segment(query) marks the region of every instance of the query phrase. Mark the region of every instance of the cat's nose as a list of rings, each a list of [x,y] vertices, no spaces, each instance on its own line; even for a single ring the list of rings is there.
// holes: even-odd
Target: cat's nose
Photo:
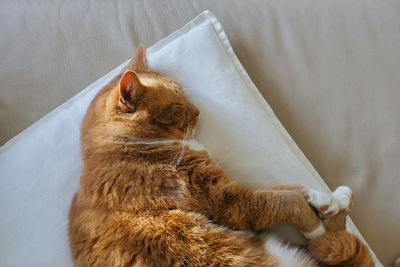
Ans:
[[[200,112],[199,109],[196,108],[195,112],[195,116],[199,116]]]

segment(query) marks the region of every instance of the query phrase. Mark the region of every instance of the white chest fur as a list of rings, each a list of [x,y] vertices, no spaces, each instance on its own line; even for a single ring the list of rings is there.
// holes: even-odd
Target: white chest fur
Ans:
[[[187,142],[187,144],[191,150],[201,151],[204,150],[208,151],[205,146],[197,141],[198,140],[193,139],[189,139]]]
[[[318,266],[316,262],[312,257],[312,256],[303,251],[298,248],[294,247],[290,247],[284,244],[277,238],[273,236],[269,236],[265,244],[265,247],[269,254],[276,258],[279,262],[279,267],[291,267],[295,266],[304,267],[314,267]]]

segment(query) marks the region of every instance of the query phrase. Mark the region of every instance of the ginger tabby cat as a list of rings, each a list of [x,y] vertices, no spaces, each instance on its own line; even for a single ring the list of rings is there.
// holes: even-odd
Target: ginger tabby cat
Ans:
[[[346,266],[374,266],[368,249],[357,237],[345,231],[345,219],[352,202],[352,193],[348,187],[341,186],[332,195],[296,185],[282,185],[262,190],[255,190],[241,186],[232,181],[221,166],[209,154],[205,148],[192,139],[198,120],[199,110],[187,100],[181,86],[170,78],[164,77],[147,66],[144,46],[140,45],[132,60],[125,71],[116,77],[98,93],[89,107],[81,128],[81,145],[84,161],[84,167],[79,188],[73,199],[70,210],[69,232],[72,255],[76,266],[271,266],[320,266],[324,264]],[[254,232],[281,223],[292,223],[299,227],[306,237],[310,239],[309,250],[300,250],[281,245],[279,241],[273,238],[259,236]]]

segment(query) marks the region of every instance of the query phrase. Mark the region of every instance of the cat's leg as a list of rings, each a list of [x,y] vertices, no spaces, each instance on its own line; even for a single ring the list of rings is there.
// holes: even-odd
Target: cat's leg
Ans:
[[[309,249],[312,254],[319,260],[327,266],[335,265],[342,266],[361,266],[370,267],[374,266],[373,260],[368,248],[360,239],[353,234],[346,232],[346,219],[353,203],[353,194],[349,188],[341,186],[336,189],[332,194],[332,202],[336,204],[328,204],[336,208],[334,209],[330,207],[336,214],[324,219],[326,233],[318,236],[310,240]],[[334,210],[339,207],[337,212]]]
[[[298,226],[300,230],[307,234],[312,233],[312,235],[321,234],[325,231],[322,221],[317,215],[312,207],[307,202],[303,192],[292,190],[275,190],[269,189],[256,191],[236,185],[223,188],[217,191],[220,195],[214,196],[213,202],[216,204],[212,215],[212,220],[219,224],[226,225],[234,229],[257,231],[277,224],[286,223],[292,223]]]
[[[278,259],[267,251],[264,245],[265,239],[248,232],[237,231],[224,227],[210,223],[206,217],[196,213],[180,211],[181,210],[171,210],[161,216],[152,218],[152,224],[144,224],[143,228],[149,228],[142,231],[139,236],[143,236],[143,233],[151,233],[150,237],[156,236],[158,238],[149,238],[148,246],[152,248],[150,252],[145,251],[142,260],[143,266],[224,266],[237,267],[241,266],[268,267],[278,267],[279,263]],[[151,226],[158,222],[162,227],[155,229]]]
[[[179,210],[159,211],[149,211],[133,214],[127,213],[119,213],[108,216],[97,222],[91,228],[84,225],[77,225],[75,231],[79,231],[79,238],[72,240],[77,249],[73,254],[76,267],[99,266],[127,267],[140,266],[216,266],[239,267],[245,266],[260,267],[279,267],[279,260],[265,249],[265,239],[250,232],[235,231],[226,227],[213,224],[203,215],[196,213]]]
[[[323,263],[330,265],[352,267],[358,266],[367,267],[371,267],[375,266],[372,256],[367,246],[356,236],[345,231],[339,231],[335,232],[328,232],[310,241],[309,249],[313,256]]]
[[[332,193],[328,193],[308,188],[304,186],[296,184],[284,184],[273,186],[268,188],[268,190],[273,190],[281,192],[293,191],[302,194],[306,198],[307,202],[317,210],[319,217],[324,219],[325,223],[325,227],[328,227],[327,231],[337,231],[343,228],[345,231],[345,219],[352,205],[353,195],[351,189],[346,186],[340,186]],[[305,233],[306,238],[311,239],[325,232],[321,224],[321,226],[311,232]]]
[[[358,237],[353,234],[346,232],[346,218],[348,214],[351,202],[348,207],[340,210],[337,214],[324,220],[325,226],[327,232],[310,240],[309,249],[313,256],[323,263],[328,264],[322,266],[331,266],[331,265],[352,267],[350,266],[358,266],[373,267],[374,263],[372,257],[368,248]]]
[[[297,184],[279,184],[281,185],[277,185],[269,187],[266,189],[270,190],[291,191],[296,191],[301,193],[305,193],[307,190],[307,188],[305,186]]]
[[[351,207],[353,196],[352,191],[349,187],[345,186],[340,186],[332,193],[326,193],[326,192],[313,189],[301,185],[293,184],[283,184],[281,185],[273,186],[268,188],[268,190],[274,190],[285,191],[289,190],[298,192],[304,195],[309,204],[315,208],[321,218],[327,218],[336,215],[339,211],[343,209],[348,211]]]
[[[340,186],[332,193],[327,193],[325,192],[307,188],[304,195],[308,203],[316,209],[320,218],[324,219],[324,225],[325,231],[315,231],[311,233],[306,233],[304,234],[307,239],[312,239],[322,234],[326,231],[330,232],[332,231],[345,230],[346,217],[352,205],[353,197],[352,191],[349,187],[345,186]]]
[[[188,190],[190,194],[185,204],[185,209],[195,211],[205,215],[211,220],[217,224],[224,225],[236,230],[257,231],[277,224],[286,223],[292,223],[298,226],[300,230],[306,233],[319,233],[325,231],[321,220],[306,200],[304,194],[298,186],[294,186],[291,190],[276,190],[270,189],[260,190],[256,190],[239,185],[233,182],[228,176],[223,168],[209,160],[208,155],[197,153],[195,158],[193,154],[184,155],[179,167],[181,171],[187,172],[188,181]],[[192,162],[195,160],[205,160],[200,165],[197,161],[195,167]],[[208,157],[204,159],[199,158],[201,156]]]

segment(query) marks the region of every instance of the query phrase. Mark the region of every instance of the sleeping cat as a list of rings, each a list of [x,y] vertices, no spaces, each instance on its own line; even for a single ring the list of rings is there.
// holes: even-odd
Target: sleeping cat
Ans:
[[[84,167],[79,188],[73,199],[70,210],[69,232],[72,255],[76,266],[298,266],[324,266],[322,264],[348,266],[374,266],[369,250],[357,237],[345,231],[345,220],[352,203],[352,193],[348,187],[341,186],[332,195],[296,185],[282,185],[260,190],[255,190],[241,186],[230,179],[222,167],[212,158],[204,147],[192,139],[198,122],[199,110],[187,100],[181,86],[173,80],[162,76],[147,66],[144,46],[140,45],[126,70],[115,78],[99,92],[89,107],[81,128],[81,145],[84,161]],[[310,241],[307,251],[282,245],[276,238],[258,236],[255,232],[280,223],[291,223],[296,225]]]

